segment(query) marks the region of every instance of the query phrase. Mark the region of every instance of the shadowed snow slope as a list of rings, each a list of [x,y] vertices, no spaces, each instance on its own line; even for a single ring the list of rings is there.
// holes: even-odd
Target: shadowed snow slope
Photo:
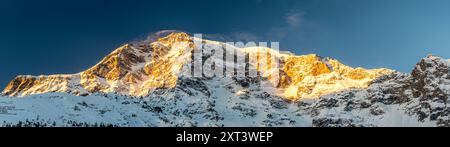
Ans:
[[[334,59],[321,57],[313,54],[299,56],[287,53],[281,53],[269,48],[259,47],[240,48],[216,41],[203,40],[203,47],[200,51],[194,42],[195,38],[181,32],[164,31],[156,34],[143,41],[127,44],[117,49],[92,68],[76,74],[43,76],[18,76],[8,84],[0,98],[0,126],[148,126],[152,127],[165,126],[304,126],[331,127],[370,126],[450,126],[450,109],[448,108],[450,92],[450,74],[449,61],[435,56],[429,56],[418,62],[410,74],[402,73],[387,69],[373,69],[353,68],[345,65]],[[247,76],[212,76],[190,77],[196,61],[190,55],[197,52],[202,52],[203,65],[229,69],[245,68],[260,75],[255,77]],[[233,62],[211,54],[211,50],[224,49],[225,57],[234,57],[234,51],[225,50],[225,45],[234,49],[238,56],[253,54],[257,56],[241,62]],[[270,64],[277,60],[280,64]]]

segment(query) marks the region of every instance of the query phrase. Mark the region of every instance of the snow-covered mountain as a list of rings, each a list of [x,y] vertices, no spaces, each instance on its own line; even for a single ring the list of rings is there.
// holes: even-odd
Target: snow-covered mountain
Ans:
[[[263,47],[251,47],[241,48],[220,42],[202,40],[202,48],[197,48],[194,40],[197,39],[185,33],[179,32],[170,33],[163,31],[143,41],[123,45],[114,51],[93,67],[85,71],[76,74],[66,75],[34,76],[18,76],[8,84],[2,93],[9,96],[23,96],[53,92],[62,92],[77,95],[87,95],[98,92],[107,93],[116,93],[133,96],[146,96],[159,88],[173,88],[180,77],[191,75],[194,62],[203,61],[202,67],[214,65],[218,68],[225,68],[227,72],[233,72],[233,69],[245,69],[248,62],[250,71],[259,72],[265,78],[272,82],[272,87],[278,88],[279,95],[294,100],[301,98],[315,98],[319,96],[353,88],[366,88],[370,82],[378,77],[393,72],[387,69],[380,69],[368,70],[361,68],[351,68],[334,59],[320,57],[314,54],[298,56]],[[242,61],[224,60],[222,56],[210,55],[213,50],[224,50],[225,57],[238,56],[245,60],[245,55],[250,54],[258,56],[254,61]],[[193,52],[202,52],[201,58],[193,60]],[[279,61],[281,65],[268,64],[262,65],[262,62],[274,62]],[[227,76],[233,78],[234,73]],[[268,57],[267,61],[262,58]],[[268,55],[263,57],[261,54]]]
[[[450,92],[450,62],[438,57],[430,56],[423,59],[416,65],[411,74],[400,73],[389,69],[375,69],[353,68],[345,65],[334,59],[321,57],[316,55],[303,55],[299,56],[263,47],[239,47],[217,41],[201,40],[202,48],[194,42],[200,39],[181,32],[165,31],[152,35],[147,39],[127,44],[117,49],[92,68],[76,74],[43,76],[19,76],[10,82],[2,93],[5,96],[0,98],[0,124],[4,126],[94,126],[98,125],[129,126],[340,126],[450,126],[448,103]],[[205,76],[197,77],[189,76],[196,71],[198,58],[193,58],[194,53],[200,53],[203,61],[200,65],[228,69],[223,71],[236,75],[233,69],[244,68],[259,75],[255,77],[247,76]],[[248,58],[243,61],[226,60],[225,57],[248,56],[255,53],[258,58]],[[212,55],[219,50],[223,51],[223,57]],[[277,60],[280,64],[269,64]]]

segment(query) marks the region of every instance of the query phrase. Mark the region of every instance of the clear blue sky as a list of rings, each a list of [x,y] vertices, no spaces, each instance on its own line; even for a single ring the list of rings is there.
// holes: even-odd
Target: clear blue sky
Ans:
[[[298,54],[314,53],[324,56],[336,58],[349,65],[371,68],[384,67],[395,69],[404,72],[410,72],[416,62],[430,53],[450,59],[450,1],[446,0],[208,0],[125,0],[121,1],[101,0],[1,0],[0,8],[0,87],[4,86],[15,76],[21,74],[29,74],[33,75],[63,73],[76,73],[94,65],[106,55],[120,45],[159,30],[174,29],[194,33],[219,34],[245,40],[279,41],[283,50],[288,50]]]

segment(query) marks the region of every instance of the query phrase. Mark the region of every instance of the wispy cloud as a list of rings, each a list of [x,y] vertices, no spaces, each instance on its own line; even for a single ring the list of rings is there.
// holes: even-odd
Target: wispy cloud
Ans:
[[[243,32],[235,32],[224,34],[203,34],[203,38],[213,40],[226,42],[228,41],[235,42],[239,41],[246,42],[252,42],[250,41],[256,42],[262,39],[259,35],[253,33],[247,32],[241,31]]]
[[[294,11],[290,11],[285,14],[283,19],[285,20],[284,25],[278,27],[274,27],[270,28],[267,34],[267,37],[271,39],[277,40],[281,40],[285,38],[288,34],[296,30],[301,28],[302,24],[303,24],[306,22],[304,18],[305,14],[304,12]]]
[[[248,42],[255,41],[253,42],[264,41],[279,41],[283,39],[291,33],[297,31],[295,30],[301,29],[302,26],[307,23],[304,17],[306,12],[300,11],[294,11],[296,10],[286,12],[283,16],[282,14],[281,17],[282,22],[278,23],[281,25],[276,26],[268,27],[266,32],[259,32],[239,31],[235,31],[230,33],[224,34],[204,34],[204,38],[220,41],[239,41]],[[263,1],[261,0],[254,0],[257,1]]]
[[[259,32],[237,31],[225,34],[210,34],[204,35],[204,37],[209,39],[221,41],[239,41],[248,42],[252,41],[256,42],[264,40],[267,41],[267,40],[278,41],[282,40],[292,32],[299,28],[306,22],[304,18],[305,13],[303,12],[295,11],[291,11],[283,15],[281,20],[283,20],[284,21],[280,23],[280,26],[269,27],[265,33]]]
[[[303,12],[290,12],[286,14],[285,19],[286,23],[290,26],[288,27],[296,27],[298,26],[303,22],[304,14]]]

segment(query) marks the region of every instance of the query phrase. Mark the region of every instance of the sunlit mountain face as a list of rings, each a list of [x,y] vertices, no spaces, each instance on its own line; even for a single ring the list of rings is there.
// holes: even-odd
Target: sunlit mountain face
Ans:
[[[431,55],[419,61],[410,74],[384,68],[376,69],[355,68],[348,66],[330,57],[322,57],[316,54],[298,55],[267,46],[244,46],[217,41],[204,39],[200,36],[177,31],[162,31],[151,35],[146,39],[125,44],[115,50],[94,66],[78,73],[63,75],[18,76],[9,83],[3,91],[0,102],[15,107],[5,112],[16,114],[0,117],[0,125],[7,126],[24,125],[23,120],[32,120],[29,125],[54,126],[91,126],[95,124],[118,126],[318,126],[322,127],[335,126],[450,126],[449,114],[450,110],[447,106],[450,93],[450,61]]]
[[[208,40],[202,40],[201,48],[196,47],[194,40],[199,39],[182,32],[167,33],[167,31],[162,31],[154,34],[160,38],[152,38],[130,44],[126,44],[118,48],[93,67],[77,74],[65,75],[35,76],[19,76],[12,80],[4,90],[2,94],[12,96],[23,96],[53,92],[62,92],[77,95],[88,95],[92,93],[115,93],[132,96],[147,96],[156,89],[170,89],[175,87],[179,78],[185,76],[193,75],[193,69],[199,69],[202,75],[206,73],[202,68],[214,65],[216,69],[221,68],[223,72],[228,73],[241,69],[245,72],[260,73],[260,78],[271,82],[276,94],[286,99],[293,100],[317,98],[321,96],[351,89],[367,88],[372,81],[379,77],[393,73],[388,69],[377,69],[369,70],[362,68],[353,68],[345,65],[334,59],[321,57],[315,54],[305,55],[294,55],[290,53],[281,53],[280,51],[265,47],[251,47],[241,48],[220,42]],[[211,55],[211,51],[221,49],[222,55]],[[195,60],[201,60],[200,68],[193,67]],[[201,53],[202,58],[194,60],[194,52]],[[250,53],[253,60],[237,62],[237,58],[250,59]],[[223,77],[234,78],[240,77],[234,73]],[[246,69],[246,63],[251,67]],[[226,61],[227,54],[230,61]]]

